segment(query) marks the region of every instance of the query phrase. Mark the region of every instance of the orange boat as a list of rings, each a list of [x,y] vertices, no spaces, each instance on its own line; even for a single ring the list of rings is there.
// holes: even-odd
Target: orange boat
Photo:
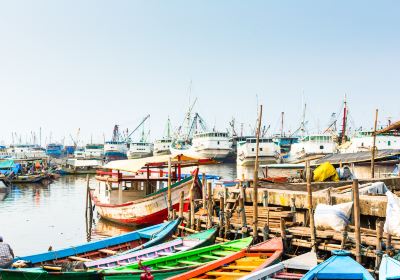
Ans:
[[[283,244],[281,238],[275,238],[251,247],[241,251],[233,255],[217,260],[206,265],[179,275],[167,279],[170,280],[184,280],[188,279],[195,280],[206,279],[231,280],[238,279],[249,274],[279,262],[283,252]]]

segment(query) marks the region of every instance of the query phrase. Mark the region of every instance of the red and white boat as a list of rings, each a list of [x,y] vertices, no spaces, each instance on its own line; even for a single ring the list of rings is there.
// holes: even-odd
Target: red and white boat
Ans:
[[[167,189],[167,184],[168,178],[164,176],[162,169],[171,159],[171,167],[174,166],[176,171],[171,173],[171,181],[176,183],[171,184],[171,200],[172,206],[175,210],[179,210],[180,196],[183,190],[185,202],[189,197],[190,190],[193,189],[193,198],[197,199],[202,197],[202,188],[200,180],[198,178],[198,168],[195,169],[191,176],[179,181],[182,166],[184,167],[210,163],[210,160],[189,158],[181,155],[179,157],[167,156],[152,157],[133,160],[115,161],[109,163],[104,167],[112,172],[99,171],[96,177],[98,184],[95,189],[90,190],[90,196],[93,203],[96,207],[97,211],[102,218],[121,224],[131,224],[149,225],[161,223],[168,217]],[[161,172],[150,171],[150,168],[159,168]],[[183,209],[188,210],[188,201]],[[157,176],[152,176],[154,172]]]
[[[111,192],[119,192],[119,190],[105,190],[109,194],[103,195],[96,190],[90,191],[91,198],[98,212],[102,218],[121,224],[139,224],[148,225],[157,224],[163,222],[168,217],[167,192],[167,188],[164,188],[156,192],[142,198],[124,202],[120,204],[114,202],[112,198],[117,198]],[[180,193],[183,191],[185,200],[189,198],[189,192],[191,187],[193,186],[194,199],[201,198],[201,184],[198,180],[198,176],[192,176],[177,182],[171,186],[171,199],[174,210],[179,210]],[[140,195],[143,191],[138,191]],[[187,205],[184,206],[187,210]],[[193,180],[195,181],[193,185]]]

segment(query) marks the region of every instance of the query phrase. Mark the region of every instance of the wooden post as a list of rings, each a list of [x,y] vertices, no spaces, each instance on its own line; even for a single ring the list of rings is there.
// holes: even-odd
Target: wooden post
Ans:
[[[172,218],[172,213],[173,207],[172,208],[171,190],[171,183],[172,185],[171,174],[172,169],[171,162],[171,157],[169,157],[168,162],[168,181],[167,198],[168,216],[168,220],[171,220]]]
[[[256,138],[256,153],[254,171],[253,181],[254,179],[253,193],[253,236],[255,240],[257,239],[258,235],[258,182],[259,154],[259,143],[261,126],[262,116],[262,110],[263,106],[261,104],[260,106],[258,118],[258,122]]]
[[[211,182],[207,182],[207,194],[208,198],[207,213],[208,220],[207,221],[207,229],[211,228],[213,223],[213,201],[212,188],[212,184]]]
[[[146,195],[152,194],[151,193],[151,187],[149,178],[150,176],[150,169],[148,165],[146,167],[147,170],[146,175],[147,176],[146,183],[146,191],[145,189]]]
[[[376,133],[377,129],[378,113],[378,109],[376,109],[375,120],[374,125],[373,142],[371,154],[371,178],[374,178],[375,176],[375,161],[376,143]]]
[[[331,205],[333,204],[332,201],[332,197],[331,193],[332,191],[332,187],[329,187],[326,191],[326,203],[327,205]]]
[[[314,215],[312,197],[312,182],[311,184],[312,179],[312,175],[311,170],[310,163],[308,160],[306,163],[306,179],[307,183],[308,203],[308,208],[310,225],[311,235],[311,246],[312,252],[316,252],[317,248],[316,239],[316,233],[314,219]]]
[[[281,237],[283,241],[284,245],[284,248],[287,248],[286,231],[285,219],[283,218],[281,218],[280,221],[280,227]]]
[[[353,182],[354,205],[354,217],[355,235],[356,251],[355,253],[357,262],[361,263],[361,243],[360,222],[360,212],[359,191],[359,186],[358,179],[354,179]]]
[[[224,227],[224,197],[221,196],[220,199],[220,205],[219,222],[219,228],[220,232],[219,234],[221,238],[223,237]]]
[[[378,271],[381,263],[383,251],[382,253],[382,247],[383,229],[383,221],[377,221],[376,224],[376,237],[377,235],[376,242],[376,254],[375,271]]]
[[[203,171],[202,176],[202,198],[203,206],[202,204],[203,209],[207,209],[206,204],[207,187],[206,176],[206,175]]]
[[[190,210],[189,213],[189,226],[187,227],[194,229],[195,225],[195,214],[194,203],[193,186],[192,186],[189,191]]]
[[[182,220],[183,218],[184,198],[184,191],[181,191],[180,196],[179,211],[179,216]]]
[[[391,234],[387,233],[386,246],[386,255],[387,253],[390,257],[391,256],[392,238]]]
[[[89,174],[87,174],[86,179],[87,185],[86,200],[86,204],[85,217],[88,217],[88,211],[90,203],[89,200],[91,201],[90,195],[89,191],[90,193],[89,180]]]
[[[341,250],[345,250],[346,246],[347,238],[348,240],[348,236],[347,225],[342,233],[341,248]]]

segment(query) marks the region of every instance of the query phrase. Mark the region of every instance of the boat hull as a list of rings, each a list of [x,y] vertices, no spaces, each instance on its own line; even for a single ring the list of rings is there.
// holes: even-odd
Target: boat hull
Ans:
[[[110,204],[102,203],[96,196],[94,191],[90,192],[93,203],[97,206],[97,211],[101,217],[107,220],[121,224],[127,224],[150,225],[159,223],[163,221],[167,218],[168,211],[167,198],[167,189],[165,188],[156,193],[136,201],[132,201],[122,204]],[[189,191],[192,184],[192,178],[187,178],[175,184],[171,188],[171,198],[174,209],[179,210],[180,194],[183,190],[185,199],[189,197]],[[199,181],[195,184],[194,193],[195,199],[201,197],[201,192],[200,183]]]
[[[122,160],[127,159],[127,157],[126,153],[114,151],[108,151],[104,153],[106,154],[105,155],[106,161],[107,161]]]
[[[255,162],[255,157],[251,157],[239,158],[238,156],[237,160],[237,164],[243,166],[254,166]],[[277,158],[274,156],[262,156],[258,158],[260,166],[261,165],[268,164],[277,163]]]
[[[56,273],[58,272],[51,273],[45,272],[41,270],[39,271],[33,271],[33,270],[29,272],[25,271],[22,273],[17,270],[0,270],[0,278],[3,280],[38,280],[36,279],[45,280],[51,280],[55,279],[60,280],[68,279],[69,280],[98,280],[102,279],[100,274],[96,272],[72,272]]]

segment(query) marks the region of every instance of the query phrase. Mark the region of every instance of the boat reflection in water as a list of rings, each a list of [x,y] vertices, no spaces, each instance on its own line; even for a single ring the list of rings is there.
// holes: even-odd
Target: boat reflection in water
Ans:
[[[94,219],[91,224],[87,223],[87,228],[86,226],[87,234],[87,239],[88,243],[89,241],[98,240],[122,234],[133,231],[137,229],[140,229],[141,227],[130,226],[126,226],[113,223],[104,219],[99,218],[101,219]]]

